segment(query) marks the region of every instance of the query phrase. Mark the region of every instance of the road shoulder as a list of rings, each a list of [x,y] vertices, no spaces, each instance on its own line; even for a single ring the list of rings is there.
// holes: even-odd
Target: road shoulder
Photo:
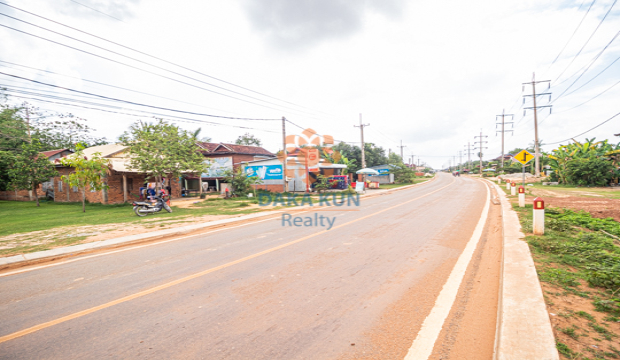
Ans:
[[[524,236],[517,216],[503,191],[499,188],[498,195],[501,203],[503,222],[503,253],[498,314],[498,325],[494,358],[498,360],[545,359],[559,359],[552,328],[533,260],[527,243],[523,240]]]

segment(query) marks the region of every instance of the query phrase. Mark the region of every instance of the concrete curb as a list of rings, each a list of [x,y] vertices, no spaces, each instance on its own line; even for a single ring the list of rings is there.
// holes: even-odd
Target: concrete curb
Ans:
[[[497,327],[494,355],[494,360],[520,360],[525,359],[558,360],[559,356],[556,346],[552,328],[533,260],[527,243],[523,240],[524,236],[517,214],[512,208],[505,193],[495,184],[489,181],[496,189],[501,203],[503,228],[503,242]]]
[[[282,210],[261,212],[233,218],[225,219],[161,230],[154,231],[140,234],[125,236],[117,238],[53,249],[8,257],[0,257],[0,266],[3,266],[23,262],[79,253],[85,251],[113,246],[120,244],[147,240],[167,236],[183,235],[198,230],[220,225],[229,224],[283,213],[288,210],[303,210],[312,207],[308,205]],[[370,197],[417,186],[429,183],[437,177],[421,183],[380,191],[370,194],[360,195],[360,198]]]
[[[19,255],[8,257],[0,258],[0,266],[20,262],[40,259],[44,258],[77,253],[84,251],[106,247],[124,243],[137,241],[166,236],[182,235],[200,229],[215,226],[233,223],[250,219],[268,216],[281,213],[284,211],[274,211],[251,214],[233,218],[219,220],[167,229],[127,236],[95,242],[82,244]]]

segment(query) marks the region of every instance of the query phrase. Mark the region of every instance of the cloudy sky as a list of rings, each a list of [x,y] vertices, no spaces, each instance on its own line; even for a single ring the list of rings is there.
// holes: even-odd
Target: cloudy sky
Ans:
[[[551,116],[547,107],[539,110],[539,135],[547,151],[558,146],[554,143],[575,137],[578,141],[593,137],[620,142],[620,115],[584,135],[579,135],[616,115],[620,110],[620,71],[620,7],[615,0],[427,1],[381,0],[187,0],[183,1],[143,0],[0,0],[0,87],[6,87],[10,102],[27,101],[49,111],[70,112],[85,119],[101,135],[113,140],[137,119],[166,118],[191,131],[201,126],[202,134],[218,142],[231,142],[247,131],[261,139],[265,147],[274,152],[281,148],[281,117],[287,117],[286,133],[296,133],[308,127],[339,140],[360,145],[359,120],[366,124],[364,140],[399,153],[401,141],[406,160],[412,155],[436,168],[448,165],[461,152],[466,160],[468,142],[473,150],[479,132],[486,136],[485,160],[501,155],[501,134],[496,135],[496,115],[514,114],[514,133],[506,133],[506,150],[527,146],[534,141],[533,111],[523,109],[531,106],[531,85],[521,85],[534,79],[551,81],[537,85],[536,92],[550,92],[552,97],[538,96],[538,105],[554,105]],[[48,85],[80,91],[70,91]]]

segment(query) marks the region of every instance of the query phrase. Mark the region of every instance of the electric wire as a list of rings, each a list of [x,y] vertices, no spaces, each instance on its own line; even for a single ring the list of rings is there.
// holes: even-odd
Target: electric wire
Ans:
[[[124,23],[124,21],[115,17],[98,10],[81,3],[78,2],[74,0],[70,0],[70,1],[82,6],[99,13],[109,17],[116,20]]]
[[[30,33],[2,24],[0,26],[34,37],[65,47],[112,62],[137,70],[169,80],[206,91],[223,96],[248,103],[278,111],[282,110],[262,104],[259,104],[248,100],[242,99],[229,95],[225,94],[193,84],[166,76],[155,72],[144,69],[116,60],[100,55],[68,45]]]
[[[555,142],[542,144],[545,145],[552,145],[564,142],[580,136],[585,134],[599,127],[615,118],[620,115],[620,112],[592,128],[588,130],[577,135],[571,137],[567,139]]]
[[[274,131],[252,127],[228,124],[214,122],[183,117],[178,116],[174,116],[132,109],[131,111],[152,115],[157,119],[168,120],[176,122],[195,123],[199,123],[214,126],[226,126],[236,128],[255,130],[274,133],[279,133],[278,131]],[[99,111],[104,112],[137,117],[144,117],[144,115],[102,109],[100,108],[90,107],[74,104],[55,101],[47,100],[19,95],[10,95],[11,97],[39,101],[53,104]],[[123,108],[111,105],[99,104],[99,106],[117,109],[123,109]]]
[[[75,79],[86,82],[126,91],[149,96],[162,99],[173,101],[180,103],[201,107],[207,109],[220,111],[225,112],[231,112],[229,111],[223,110],[210,107],[180,100],[162,96],[127,88],[96,81],[54,72],[53,71],[41,69],[19,64],[14,63],[2,60],[0,60],[0,63],[10,64],[11,65],[28,69],[47,73],[68,78]],[[16,68],[12,67],[0,64],[0,66],[3,66],[14,69]]]
[[[192,112],[181,110],[162,107],[155,106],[109,97],[81,91],[56,85],[50,84],[27,78],[2,72],[0,72],[0,75],[4,75],[29,81],[35,83],[43,85],[66,90],[77,93],[85,94],[101,98],[134,105],[139,106],[152,108],[162,110],[174,112],[194,115],[212,117],[217,118],[237,120],[260,121],[266,121],[281,120],[279,119],[268,119],[250,118],[232,117],[201,113]]]
[[[587,67],[562,93],[551,102],[552,103],[556,101],[560,98],[578,81],[589,69],[595,62],[604,52],[615,40],[620,34],[619,30],[616,34],[608,44],[597,54]]]
[[[584,102],[569,109],[556,112],[556,114],[561,113],[563,113],[572,110],[585,104],[591,101],[603,94],[617,85],[620,84],[620,81],[617,82],[605,90],[595,96]]]
[[[104,38],[62,23],[42,16],[6,3],[1,1],[0,0],[0,5],[4,5],[45,20],[70,29],[87,35],[112,44],[163,62],[183,69],[195,73],[221,82],[259,95],[263,96],[285,103],[309,110],[313,110],[304,106],[262,93],[218,78],[192,69],[166,60],[156,56],[152,55]]]
[[[617,1],[618,0],[614,0],[614,1],[595,29],[592,33],[588,39],[575,56],[574,56],[569,64],[560,74],[554,81],[555,83],[564,73],[572,64],[575,60],[581,53],[598,30],[609,14],[615,5]]]
[[[556,62],[568,45],[580,27],[590,11],[596,0],[593,0],[589,7],[576,28],[575,29],[569,39],[561,50],[556,57],[549,66],[545,72],[549,70]],[[585,1],[580,5],[579,10]]]

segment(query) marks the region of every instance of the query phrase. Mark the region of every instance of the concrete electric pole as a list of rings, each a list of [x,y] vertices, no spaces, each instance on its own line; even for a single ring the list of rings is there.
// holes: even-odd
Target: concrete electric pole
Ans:
[[[488,149],[488,147],[484,147],[484,144],[489,142],[482,139],[489,137],[485,135],[482,135],[482,129],[479,136],[475,136],[474,138],[478,138],[481,140],[473,142],[476,143],[474,144],[478,143],[477,147],[474,148],[479,150],[480,169],[479,172],[482,177],[482,157],[483,155],[482,150],[484,149]]]
[[[362,115],[360,112],[359,116],[360,124],[359,126],[355,125],[353,126],[355,127],[359,127],[361,132],[361,154],[362,168],[366,168],[365,154],[364,145],[364,136],[363,131],[365,126],[370,126],[370,124],[363,124],[362,121]]]
[[[282,117],[282,126],[283,152],[283,189],[285,193],[288,189],[287,168],[287,161],[286,140],[286,135],[285,124],[286,120],[285,117]]]
[[[401,159],[403,162],[404,164],[405,160],[403,156],[403,148],[407,146],[402,145],[402,140],[400,141],[401,145],[400,146],[396,146],[400,148],[400,151]]]
[[[537,109],[547,107],[551,108],[551,105],[537,106],[537,96],[544,96],[549,95],[549,102],[551,98],[551,93],[542,93],[536,94],[536,83],[542,83],[547,82],[548,84],[547,90],[550,88],[550,80],[535,81],[535,73],[533,73],[532,81],[528,83],[523,83],[522,86],[523,91],[526,84],[532,84],[532,95],[525,95],[523,100],[525,104],[525,97],[531,96],[533,101],[533,107],[524,107],[524,116],[526,109],[532,109],[534,112],[534,123],[535,137],[534,141],[535,151],[535,176],[538,177],[540,176],[540,154],[539,143],[538,128],[537,113]]]
[[[496,122],[498,117],[502,116],[501,117],[501,131],[497,130],[496,130],[496,134],[497,136],[497,132],[501,132],[502,144],[501,167],[503,170],[504,166],[504,154],[505,156],[504,147],[504,133],[506,132],[510,132],[514,134],[513,130],[505,130],[505,124],[511,124],[511,128],[513,123],[512,121],[513,119],[513,114],[505,114],[503,109],[502,114],[503,115],[496,115]],[[511,118],[511,122],[505,122],[505,118],[506,116],[510,116]],[[499,124],[500,123],[496,123],[496,129]]]

